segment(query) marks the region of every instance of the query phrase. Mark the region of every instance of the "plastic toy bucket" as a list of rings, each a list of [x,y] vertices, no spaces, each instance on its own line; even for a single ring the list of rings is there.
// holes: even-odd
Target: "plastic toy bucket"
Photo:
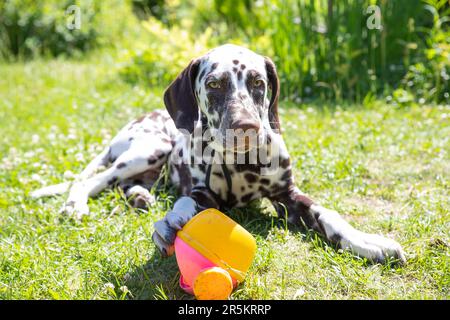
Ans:
[[[216,209],[207,209],[194,216],[177,234],[175,241],[175,250],[177,262],[181,273],[180,286],[187,292],[194,295],[199,299],[205,298],[210,299],[226,299],[236,285],[244,280],[246,273],[252,262],[256,249],[256,242],[252,235],[234,221]]]

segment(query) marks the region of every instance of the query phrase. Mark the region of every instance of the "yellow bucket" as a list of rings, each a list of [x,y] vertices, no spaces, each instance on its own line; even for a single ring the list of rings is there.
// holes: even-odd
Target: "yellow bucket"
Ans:
[[[241,226],[223,213],[215,209],[206,209],[195,216],[184,226],[182,230],[178,231],[177,236],[202,255],[218,266],[229,272],[230,276],[239,282],[243,281],[255,255],[256,249],[256,242],[253,236]]]

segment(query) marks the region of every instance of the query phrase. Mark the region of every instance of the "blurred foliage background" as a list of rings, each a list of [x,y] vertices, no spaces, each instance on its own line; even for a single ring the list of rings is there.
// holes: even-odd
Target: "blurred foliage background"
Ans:
[[[8,62],[40,58],[47,59],[59,56],[81,59],[85,56],[107,52],[112,56],[118,76],[135,86],[165,86],[188,64],[189,60],[220,44],[233,43],[243,45],[272,58],[277,65],[282,84],[282,97],[298,103],[315,99],[362,102],[381,98],[397,106],[430,103],[449,103],[450,51],[450,1],[446,0],[188,0],[111,0],[107,1],[93,0],[0,0],[0,59]],[[65,9],[74,4],[80,8],[82,25],[79,30],[70,30],[66,24],[74,19]],[[381,12],[379,29],[367,27],[377,16],[367,8],[376,4]]]

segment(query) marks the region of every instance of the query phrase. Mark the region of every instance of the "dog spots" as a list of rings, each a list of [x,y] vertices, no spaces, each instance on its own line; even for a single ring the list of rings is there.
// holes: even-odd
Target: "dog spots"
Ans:
[[[240,190],[242,191],[240,192],[244,192],[245,190],[245,186],[241,186]]]
[[[191,177],[191,173],[186,164],[183,164],[179,165],[175,165],[175,166],[178,170],[180,180],[181,194],[186,195],[190,194],[191,190],[191,181],[192,181]]]
[[[162,159],[165,155],[165,153],[161,151],[157,151],[155,154],[157,158],[158,159]]]
[[[289,158],[280,158],[280,164],[283,169],[285,169],[289,167],[290,163],[290,162]]]
[[[272,196],[275,195],[284,193],[286,190],[286,184],[280,185],[282,184],[276,183],[270,186],[270,193]]]
[[[182,158],[183,156],[183,149],[180,149],[178,153],[179,157]]]
[[[308,208],[310,208],[314,203],[314,201],[306,196],[301,194],[297,194],[299,195],[296,195],[295,200],[297,203],[301,203],[302,204]],[[316,216],[316,219],[318,219],[320,215],[320,214]]]
[[[160,151],[157,151],[155,154],[149,157],[147,162],[148,162],[149,165],[154,165],[158,160],[162,159],[165,155],[166,154]]]
[[[340,244],[341,240],[342,240],[342,236],[340,234],[336,233],[334,234],[333,234],[329,236],[328,237],[329,240],[333,243]]]
[[[215,70],[217,68],[218,64],[217,61],[215,64],[214,62],[211,66],[211,71]]]
[[[220,178],[224,178],[224,175],[220,172],[215,172],[212,174]]]
[[[234,62],[232,63],[236,65],[240,62],[239,61],[235,59],[236,60],[231,61]]]
[[[206,209],[207,208],[218,208],[219,206],[217,199],[205,188],[203,187],[197,187],[192,189],[191,196],[196,202],[199,206]]]
[[[252,164],[246,163],[244,164],[235,164],[236,171],[239,172],[249,171],[257,173],[261,172],[260,171],[261,165],[259,164]]]
[[[218,119],[213,119],[212,123],[212,127],[217,128],[218,128],[220,124],[220,120]]]
[[[240,82],[242,79],[242,71],[240,71],[237,73],[237,77]]]
[[[235,73],[239,70],[237,69],[239,68],[233,67],[232,71]]]
[[[206,165],[204,164],[199,164],[198,167],[201,172],[205,173],[206,171]]]
[[[123,192],[126,194],[132,186],[128,184],[127,184],[123,186],[121,186]]]
[[[144,115],[135,120],[132,124],[133,125],[140,123],[148,116],[146,115]]]
[[[284,181],[288,180],[292,177],[292,173],[291,170],[286,170],[281,177],[281,180]]]
[[[203,69],[199,76],[198,80],[201,81],[203,78],[206,72],[206,69]]]
[[[134,140],[134,137],[131,137],[127,140],[130,142]]]
[[[198,184],[199,180],[198,178],[194,177],[192,178],[192,182],[194,185]]]
[[[118,182],[118,178],[117,176],[113,176],[110,180],[107,181],[107,184],[111,186],[112,185]]]
[[[258,181],[258,176],[252,173],[246,173],[244,176],[248,183],[254,183]]]
[[[128,165],[126,163],[122,162],[120,163],[116,166],[117,169],[121,169],[126,167]]]
[[[270,184],[270,180],[266,178],[262,178],[261,180],[260,178],[260,183],[264,185],[268,185]]]
[[[241,64],[240,67],[241,70],[243,70],[247,67],[246,66],[245,64]]]
[[[230,207],[235,205],[238,202],[236,196],[232,193],[230,193],[229,196],[227,206],[231,206]]]
[[[155,110],[157,111],[152,112],[148,115],[149,119],[153,120],[156,123],[158,123],[169,120],[170,118],[166,115],[162,114],[159,110]]]
[[[260,191],[263,197],[264,197],[270,194],[270,191],[263,186],[259,186],[258,190]]]
[[[249,202],[252,198],[253,197],[253,193],[250,193],[245,195],[241,198],[241,202],[245,203]]]

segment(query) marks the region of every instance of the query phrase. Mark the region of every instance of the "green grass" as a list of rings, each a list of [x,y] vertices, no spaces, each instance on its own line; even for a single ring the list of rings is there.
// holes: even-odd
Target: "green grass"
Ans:
[[[147,212],[139,212],[129,207],[117,191],[107,191],[89,202],[92,215],[79,224],[60,218],[58,211],[65,199],[61,197],[34,201],[26,197],[30,191],[44,185],[61,181],[71,173],[79,172],[126,122],[146,111],[162,107],[162,89],[133,88],[117,79],[114,63],[106,57],[80,62],[59,60],[30,62],[25,64],[0,65],[0,299],[169,299],[190,298],[179,289],[176,258],[161,259],[152,242],[153,222],[164,216],[176,197],[171,189],[163,187],[158,194],[158,204]],[[403,244],[408,260],[407,266],[398,267],[370,264],[349,254],[336,251],[311,233],[302,233],[278,220],[267,201],[244,210],[235,210],[229,214],[257,237],[258,250],[247,279],[232,295],[232,299],[448,299],[450,280],[449,195],[450,106],[432,106],[397,108],[378,102],[368,106],[349,105],[341,106],[304,105],[299,108],[290,103],[283,103],[281,115],[287,144],[294,162],[297,183],[301,189],[326,206],[338,210],[355,226],[364,231],[388,235]]]

